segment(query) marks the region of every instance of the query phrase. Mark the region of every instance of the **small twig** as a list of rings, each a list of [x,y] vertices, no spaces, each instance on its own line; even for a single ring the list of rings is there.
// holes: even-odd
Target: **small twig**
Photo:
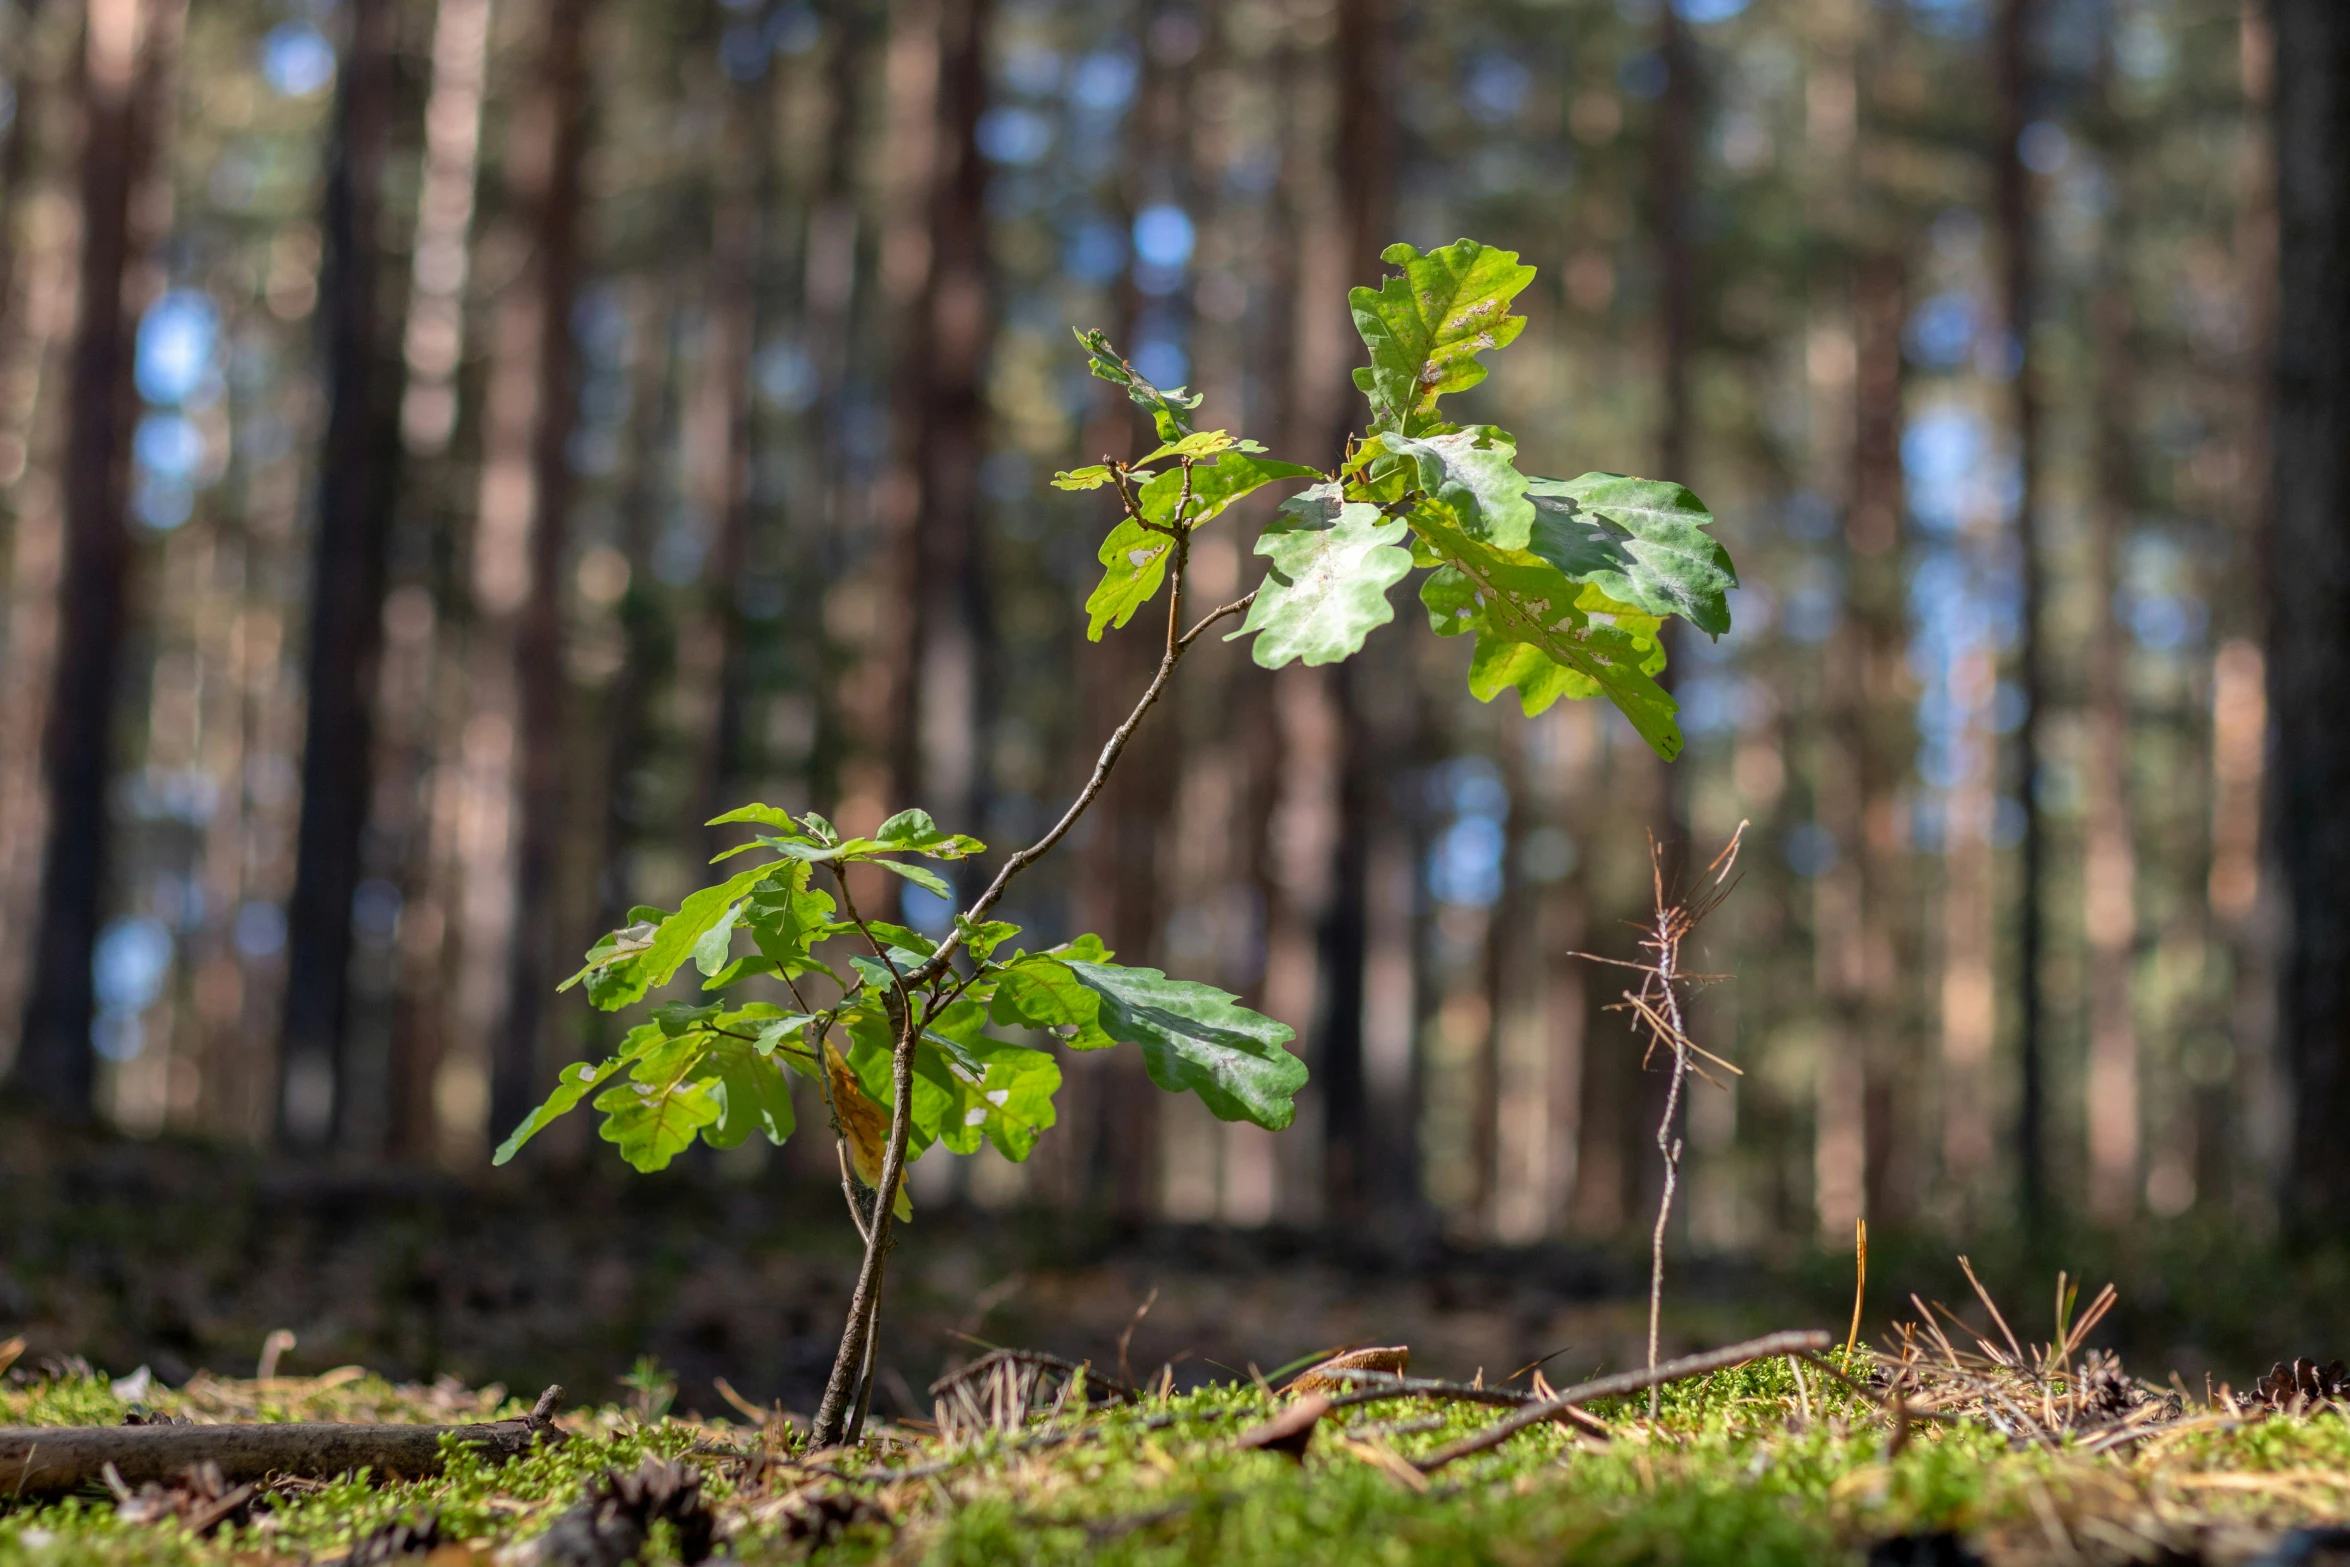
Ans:
[[[1582,1383],[1528,1406],[1496,1424],[1437,1450],[1417,1462],[1425,1474],[1465,1457],[1494,1448],[1521,1431],[1553,1419],[1570,1407],[1606,1397],[1614,1397],[1760,1359],[1825,1348],[1833,1341],[1828,1333],[1816,1330],[1795,1330],[1775,1333],[1713,1351],[1682,1357],[1650,1368],[1624,1372]]]

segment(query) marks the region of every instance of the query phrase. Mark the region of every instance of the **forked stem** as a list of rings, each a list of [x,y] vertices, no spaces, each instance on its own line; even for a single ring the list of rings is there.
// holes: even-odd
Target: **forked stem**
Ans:
[[[917,1005],[917,998],[947,974],[966,927],[978,923],[1000,899],[1015,876],[1053,849],[1097,798],[1128,743],[1164,691],[1184,653],[1211,624],[1248,607],[1255,594],[1214,610],[1186,632],[1182,620],[1190,530],[1181,520],[1189,499],[1188,468],[1168,570],[1171,583],[1162,658],[1131,712],[1106,741],[1088,780],[1057,822],[1033,844],[1011,855],[927,960],[898,980],[896,993],[903,1008],[892,1052],[892,1103],[888,1141],[849,1315],[811,1434],[815,1448],[838,1446],[859,1440],[878,1368],[877,1321],[897,1193],[902,1183],[910,1131],[914,1056],[930,1007]]]

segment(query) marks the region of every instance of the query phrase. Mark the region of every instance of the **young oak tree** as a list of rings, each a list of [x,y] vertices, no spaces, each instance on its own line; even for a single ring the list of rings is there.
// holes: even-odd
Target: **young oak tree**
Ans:
[[[1218,1118],[1287,1127],[1307,1068],[1285,1049],[1295,1032],[1218,989],[1118,962],[1093,934],[1030,952],[1015,926],[989,917],[1013,879],[1052,849],[1090,805],[1187,650],[1211,627],[1236,615],[1262,667],[1341,662],[1394,615],[1388,594],[1415,567],[1428,570],[1419,593],[1436,633],[1474,637],[1468,685],[1481,701],[1513,688],[1529,716],[1565,697],[1607,696],[1663,758],[1680,752],[1675,703],[1659,685],[1662,617],[1676,613],[1713,636],[1728,630],[1733,568],[1700,501],[1681,485],[1596,472],[1566,481],[1522,475],[1507,431],[1444,421],[1438,400],[1484,379],[1480,353],[1508,345],[1525,325],[1508,307],[1535,274],[1512,253],[1465,240],[1424,254],[1400,243],[1383,254],[1401,273],[1348,296],[1372,364],[1353,373],[1370,406],[1369,426],[1332,472],[1268,458],[1260,444],[1193,425],[1199,397],[1151,385],[1096,332],[1079,333],[1094,375],[1117,385],[1151,417],[1162,444],[1133,464],[1111,461],[1056,475],[1059,489],[1112,491],[1122,514],[1098,551],[1105,573],[1087,603],[1091,640],[1125,624],[1167,588],[1158,668],[1063,816],[1035,843],[1013,854],[938,939],[859,909],[845,867],[864,862],[944,897],[949,885],[920,861],[969,859],[985,847],[909,808],[859,838],[818,817],[753,803],[715,819],[762,829],[753,842],[718,857],[763,857],[669,911],[644,906],[595,945],[571,981],[607,1011],[637,1003],[693,962],[701,995],[663,1000],[605,1062],[577,1064],[495,1154],[500,1165],[549,1122],[592,1098],[605,1138],[638,1170],[659,1170],[696,1139],[728,1148],[759,1132],[780,1145],[796,1128],[787,1070],[816,1083],[837,1141],[848,1205],[866,1250],[812,1439],[822,1447],[858,1439],[877,1363],[875,1325],[893,1220],[911,1220],[904,1169],[934,1145],[969,1155],[985,1140],[1020,1161],[1054,1120],[1061,1073],[1053,1052],[988,1032],[994,1026],[1077,1050],[1135,1046],[1160,1089],[1195,1092]],[[1256,591],[1185,624],[1185,575],[1193,537],[1242,497],[1273,483],[1313,481],[1285,501],[1254,543],[1268,570]],[[737,999],[753,980],[777,985],[787,1001]]]

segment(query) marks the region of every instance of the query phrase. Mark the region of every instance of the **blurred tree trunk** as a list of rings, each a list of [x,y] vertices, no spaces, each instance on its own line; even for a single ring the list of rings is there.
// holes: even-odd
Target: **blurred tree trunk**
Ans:
[[[387,549],[398,472],[399,332],[383,308],[382,193],[393,131],[395,0],[351,0],[348,39],[338,76],[337,118],[322,222],[326,250],[319,309],[329,416],[320,461],[307,674],[308,705],[296,874],[288,909],[289,961],[276,1100],[278,1138],[295,1147],[317,1147],[347,1133],[351,1084],[347,1048],[353,897],[359,883],[371,792],[372,713],[382,641]]]
[[[389,837],[404,896],[387,1066],[386,1147],[396,1158],[423,1159],[436,1151],[440,1130],[435,1086],[464,994],[453,933],[463,912],[459,837],[463,746],[460,737],[466,702],[461,636],[463,590],[442,547],[462,506],[456,465],[443,461],[459,419],[456,382],[466,340],[464,301],[480,172],[480,139],[490,18],[488,0],[436,0],[424,110],[424,148],[403,330],[404,383],[399,419],[408,477],[401,489],[394,550],[402,565],[393,643],[402,668],[401,697],[383,705],[379,797],[402,803],[370,828]]]
[[[25,202],[48,84],[40,73],[41,60],[34,44],[41,22],[42,0],[18,0],[11,23],[0,35],[9,63],[4,85],[13,96],[10,125],[0,131],[0,341],[13,332],[19,306],[15,283],[18,256],[24,242]]]
[[[2350,950],[2350,726],[2341,721],[2345,691],[2350,691],[2350,395],[2350,92],[2350,13],[2332,0],[2274,0],[2276,129],[2280,234],[2269,682],[2275,752],[2273,833],[2291,915],[2280,981],[2279,1025],[2293,1101],[2292,1160],[2285,1199],[2295,1219],[2312,1234],[2338,1229],[2350,1192]]]
[[[53,13],[46,26],[36,5],[19,7],[15,27],[5,40],[17,110],[0,162],[0,371],[0,488],[6,494],[5,640],[0,642],[0,734],[35,735],[41,733],[55,648],[64,530],[52,456],[61,422],[55,415],[59,344],[70,329],[72,277],[78,257],[77,237],[65,214],[63,187],[73,171],[58,145],[68,106],[58,88],[76,73],[80,30]],[[27,982],[43,823],[43,762],[39,745],[0,747],[0,1080],[10,1072]]]
[[[84,118],[80,163],[81,252],[77,290],[79,304],[67,388],[67,441],[62,481],[66,536],[58,642],[42,745],[48,816],[32,976],[13,1079],[20,1092],[52,1114],[79,1120],[92,1111],[93,954],[107,883],[114,701],[125,627],[132,550],[125,517],[134,322],[125,281],[141,237],[133,231],[134,196],[150,165],[170,103],[168,86],[182,12],[180,0],[93,0],[88,13],[82,83]]]
[[[1997,99],[1992,125],[1994,225],[1999,237],[2001,315],[2013,363],[2012,422],[2017,468],[2016,542],[2021,580],[2020,627],[2015,669],[2023,707],[2007,775],[2023,813],[2016,926],[2019,1094],[2015,1140],[2018,1200],[2026,1226],[2039,1224],[2047,1202],[2044,1136],[2046,1077],[2042,981],[2047,843],[2043,817],[2035,798],[2047,687],[2042,619],[2046,593],[2039,537],[2041,433],[2038,369],[2032,343],[2037,287],[2037,234],[2031,175],[2023,160],[2022,135],[2033,117],[2037,90],[2033,31],[2038,11],[2035,0],[2000,0],[1992,43]]]
[[[752,395],[752,363],[762,335],[759,282],[767,250],[763,217],[774,206],[772,70],[763,70],[754,82],[729,85],[710,249],[712,287],[704,362],[724,436],[706,502],[719,522],[706,576],[708,629],[714,634],[715,703],[698,787],[703,822],[733,806],[733,791],[745,770],[745,712],[749,700],[742,593],[757,521],[755,483],[757,430]],[[711,855],[740,840],[741,830],[704,829]]]
[[[891,810],[922,804],[952,831],[974,828],[980,803],[987,609],[986,564],[979,524],[978,473],[987,437],[981,375],[993,326],[985,209],[987,170],[975,143],[987,96],[986,48],[992,0],[938,0],[937,87],[928,213],[929,261],[901,359],[902,439],[915,482],[914,523],[908,536],[911,622],[903,628],[909,665],[893,761]]]
[[[1376,1124],[1365,1044],[1364,992],[1371,965],[1371,865],[1380,843],[1396,840],[1399,825],[1385,819],[1393,763],[1369,709],[1396,695],[1395,672],[1408,653],[1402,637],[1383,638],[1352,660],[1316,675],[1331,688],[1336,716],[1336,806],[1328,900],[1318,933],[1320,983],[1314,1040],[1323,1107],[1325,1203],[1331,1219],[1358,1219],[1399,1186],[1416,1190],[1411,1136]],[[1346,286],[1376,286],[1385,269],[1379,254],[1392,239],[1396,139],[1393,100],[1393,37],[1389,0],[1339,0],[1334,57],[1336,113],[1333,163]],[[1362,407],[1350,396],[1343,398],[1322,455],[1335,462],[1362,423]],[[1413,962],[1410,945],[1387,961]]]
[[[483,961],[504,963],[489,1041],[489,1114],[494,1134],[517,1124],[539,1096],[542,1032],[556,972],[555,859],[568,820],[564,730],[567,684],[562,658],[561,581],[571,475],[565,449],[573,420],[577,356],[571,325],[580,276],[580,176],[588,139],[589,77],[584,45],[591,6],[574,0],[547,0],[534,81],[508,137],[509,234],[527,259],[501,298],[492,349],[474,563],[478,646],[473,730],[484,716],[507,718],[506,735],[479,738],[486,781],[506,795],[512,857],[487,854],[497,843],[486,834],[466,877],[504,875],[510,888],[503,910],[491,902]]]
[[[852,507],[860,490],[851,471],[849,388],[857,309],[870,291],[859,287],[871,235],[860,211],[858,170],[877,29],[874,0],[855,0],[842,7],[827,78],[822,185],[808,218],[803,248],[801,331],[816,379],[809,492],[818,498],[807,514],[801,550],[820,598],[818,611],[800,621],[801,651],[814,697],[813,730],[806,770],[809,797],[821,811],[835,815],[842,790],[842,767],[851,741],[841,681],[843,654],[832,631],[831,593],[848,571]]]
[[[2115,192],[2088,309],[2093,392],[2092,493],[2088,510],[2090,598],[2095,614],[2086,654],[2087,707],[2083,754],[2083,928],[2087,943],[2088,1050],[2086,1096],[2088,1211],[2100,1223],[2123,1226],[2135,1215],[2141,1162],[2141,1094],[2139,1049],[2133,1002],[2136,861],[2130,788],[2131,717],[2127,681],[2127,650],[2115,605],[2121,582],[2121,553],[2131,528],[2135,494],[2131,412],[2136,378],[2131,352],[2132,317],[2127,268],[2133,236],[2128,142],[2112,98],[2109,63],[2101,59],[2095,115],[2098,146]]]
[[[651,579],[655,524],[660,514],[662,443],[671,426],[676,312],[670,277],[661,276],[638,290],[632,305],[633,366],[625,489],[620,507],[620,549],[628,568],[628,582],[617,608],[627,652],[604,696],[603,830],[598,900],[602,929],[618,928],[637,899],[636,849],[646,808],[637,778],[651,749],[654,696],[675,671],[675,637]]]

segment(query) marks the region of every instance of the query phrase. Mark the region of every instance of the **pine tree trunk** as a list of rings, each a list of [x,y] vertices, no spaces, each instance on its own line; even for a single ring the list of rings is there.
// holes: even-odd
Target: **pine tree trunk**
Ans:
[[[398,359],[387,351],[398,338],[382,307],[381,195],[392,131],[394,0],[353,0],[339,86],[336,138],[325,203],[326,260],[320,303],[329,414],[320,466],[307,679],[308,710],[295,884],[288,908],[289,953],[277,1100],[278,1138],[296,1148],[327,1144],[347,1130],[350,1065],[346,1058],[353,903],[370,803],[372,715],[382,637],[387,542],[397,473]]]
[[[49,808],[31,981],[13,1079],[18,1091],[52,1115],[79,1120],[91,1114],[94,1075],[90,1036],[95,1006],[91,964],[107,884],[114,697],[124,637],[132,551],[125,516],[133,327],[123,293],[133,251],[132,197],[155,145],[179,14],[175,0],[95,0],[88,17],[83,79],[84,129],[80,154],[82,247],[78,281],[79,314],[70,357],[63,491],[66,537],[58,642],[41,749]]]
[[[2282,1055],[2292,1087],[2292,1159],[2285,1196],[2293,1216],[2313,1234],[2337,1230],[2350,1196],[2350,950],[2350,728],[2341,717],[2350,687],[2350,399],[2350,135],[2350,14],[2332,0],[2274,0],[2280,244],[2269,687],[2275,749],[2273,830],[2291,919],[2277,1005]]]
[[[2023,704],[2009,779],[2024,812],[2017,897],[2016,974],[2019,1093],[2015,1139],[2018,1202],[2026,1225],[2038,1223],[2046,1203],[2044,1132],[2046,1079],[2041,969],[2045,940],[2043,903],[2047,850],[2043,819],[2034,799],[2047,694],[2042,607],[2046,596],[2037,517],[2041,436],[2037,370],[2031,345],[2037,283],[2035,208],[2021,146],[2035,94],[2032,32],[2038,10],[2033,0],[2001,0],[1992,44],[1998,101],[1993,119],[1994,217],[1999,239],[2001,312],[2014,357],[2012,429],[2017,463],[2016,538],[2022,588],[2016,674]]]
[[[502,910],[491,900],[484,911],[482,961],[504,960],[489,1018],[489,1108],[492,1127],[501,1132],[519,1122],[539,1095],[541,1035],[556,974],[555,861],[569,817],[564,720],[568,689],[562,658],[562,582],[570,477],[565,448],[574,417],[576,351],[571,326],[580,273],[581,167],[586,149],[589,76],[584,47],[590,6],[573,0],[548,0],[535,83],[508,143],[508,184],[516,235],[528,243],[528,264],[501,300],[485,420],[482,503],[476,525],[475,590],[480,613],[474,690],[481,716],[509,718],[506,745],[481,744],[483,786],[508,806],[510,857],[488,852],[504,845],[484,840],[467,877],[506,875],[511,891]]]
[[[1400,1172],[1382,1156],[1410,1150],[1385,1147],[1394,1129],[1379,1126],[1365,1056],[1364,995],[1372,936],[1368,868],[1375,838],[1381,836],[1390,759],[1368,707],[1379,704],[1373,692],[1399,689],[1372,671],[1392,673],[1401,640],[1388,637],[1337,668],[1321,671],[1338,717],[1336,815],[1328,899],[1317,935],[1320,990],[1315,1030],[1316,1072],[1324,1108],[1325,1204],[1333,1219],[1360,1218]],[[1393,176],[1396,148],[1392,22],[1388,0],[1340,0],[1334,49],[1336,105],[1334,171],[1347,286],[1376,286],[1384,270],[1379,253],[1393,237]],[[1348,396],[1326,441],[1324,458],[1335,462],[1362,423],[1362,406]]]

